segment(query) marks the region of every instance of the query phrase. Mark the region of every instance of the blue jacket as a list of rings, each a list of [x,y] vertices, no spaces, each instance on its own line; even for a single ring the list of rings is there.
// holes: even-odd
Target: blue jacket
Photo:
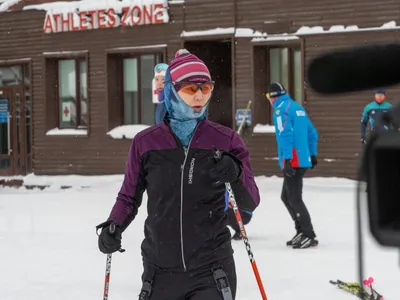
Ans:
[[[361,138],[365,139],[366,135],[366,129],[369,122],[371,131],[386,131],[390,129],[386,126],[380,127],[382,126],[375,126],[378,118],[382,113],[387,112],[392,108],[392,106],[389,102],[385,101],[384,100],[381,104],[375,101],[372,102],[366,105],[363,111],[361,121]]]
[[[309,118],[304,108],[291,99],[289,95],[286,94],[279,97],[273,104],[274,111],[273,118],[275,128],[279,162],[281,169],[284,167],[284,161],[290,159],[292,167],[297,168],[309,168],[312,166],[311,161],[311,155],[317,156],[317,151],[318,133]]]

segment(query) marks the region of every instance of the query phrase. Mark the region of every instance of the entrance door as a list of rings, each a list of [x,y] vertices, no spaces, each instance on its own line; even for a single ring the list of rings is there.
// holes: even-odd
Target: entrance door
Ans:
[[[30,171],[31,167],[31,159],[30,126],[30,102],[29,91],[27,90],[25,94],[22,86],[15,86],[13,87],[6,87],[0,88],[0,175],[23,175]]]
[[[224,40],[222,41],[185,41],[185,48],[192,53],[196,55],[205,62],[210,71],[212,78],[216,83],[212,98],[208,110],[208,117],[210,120],[225,126],[232,128],[233,121],[232,110],[232,69],[231,40]]]
[[[12,128],[12,112],[13,108],[11,107],[12,103],[12,95],[6,93],[0,94],[0,175],[14,175],[13,156],[13,152],[14,142]]]

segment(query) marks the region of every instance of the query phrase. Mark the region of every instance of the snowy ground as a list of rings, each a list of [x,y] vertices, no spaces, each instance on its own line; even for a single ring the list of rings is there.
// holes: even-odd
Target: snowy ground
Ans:
[[[58,189],[60,181],[66,186],[66,176],[61,180],[55,177],[38,178],[30,176],[31,184],[35,181],[47,182],[53,186],[45,191],[6,188],[0,189],[0,245],[1,269],[0,273],[1,299],[10,300],[79,300],[93,300],[102,298],[105,263],[105,256],[98,251],[95,226],[107,217],[120,185],[121,176],[86,178],[72,176],[67,179],[73,185],[79,183],[87,188]],[[328,284],[329,279],[341,279],[345,281],[357,281],[356,263],[354,182],[342,179],[305,179],[304,196],[311,212],[320,242],[319,248],[308,250],[293,250],[285,247],[285,241],[293,235],[292,223],[280,200],[281,179],[260,177],[257,181],[262,195],[262,202],[253,220],[247,229],[256,260],[270,300],[316,299],[333,300],[357,299]],[[109,300],[136,299],[140,288],[141,265],[140,246],[143,235],[143,225],[146,209],[144,203],[138,217],[124,235],[122,244],[127,250],[124,254],[117,253],[113,257]],[[397,286],[400,278],[399,252],[382,248],[373,241],[366,228],[366,277],[373,276],[375,280],[375,287],[384,295],[386,300],[400,300],[400,290]],[[242,241],[234,242],[238,274],[238,300],[254,300],[261,299]]]

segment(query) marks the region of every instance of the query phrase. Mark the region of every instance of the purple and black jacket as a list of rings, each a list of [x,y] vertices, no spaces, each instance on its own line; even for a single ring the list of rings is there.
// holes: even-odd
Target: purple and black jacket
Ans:
[[[115,221],[125,230],[135,217],[142,202],[142,196],[146,189],[148,196],[147,210],[148,214],[144,228],[145,239],[142,244],[142,254],[144,259],[158,268],[185,271],[208,265],[233,255],[225,210],[225,185],[215,186],[208,173],[212,165],[210,160],[213,156],[213,147],[231,153],[241,162],[242,172],[240,178],[231,184],[239,208],[251,212],[258,206],[260,199],[258,188],[254,180],[249,160],[249,153],[241,137],[231,129],[204,119],[198,125],[188,148],[186,150],[169,127],[167,121],[144,130],[135,136],[132,142],[127,161],[124,180],[109,219]]]

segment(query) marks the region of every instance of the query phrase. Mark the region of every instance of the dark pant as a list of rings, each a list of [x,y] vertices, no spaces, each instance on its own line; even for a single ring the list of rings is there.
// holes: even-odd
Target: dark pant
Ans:
[[[139,296],[139,300],[222,300],[224,299],[235,300],[237,280],[234,259],[231,257],[219,263],[201,268],[197,270],[184,272],[170,272],[165,270],[155,269],[146,264],[144,265],[145,270],[142,276],[143,287],[140,295],[146,295],[145,291],[151,284],[151,292],[149,298]],[[227,282],[229,286],[231,298],[223,296],[223,292],[227,290],[226,287]]]
[[[237,222],[235,214],[232,208],[229,208],[227,213],[228,215],[228,224],[226,224],[230,226],[237,232],[241,231]],[[245,225],[249,223],[253,215],[246,212],[240,211],[241,217],[244,225]]]
[[[295,168],[296,172],[294,176],[289,177],[284,174],[284,178],[281,196],[281,198],[293,220],[295,224],[295,228],[297,232],[301,232],[308,237],[315,238],[315,235],[309,212],[302,199],[303,179],[306,169],[302,168]]]

